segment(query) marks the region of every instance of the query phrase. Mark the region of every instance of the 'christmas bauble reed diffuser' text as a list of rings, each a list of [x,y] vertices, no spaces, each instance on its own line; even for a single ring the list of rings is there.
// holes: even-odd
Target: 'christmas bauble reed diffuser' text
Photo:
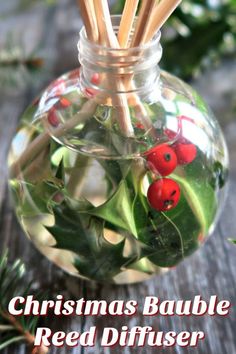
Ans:
[[[228,162],[227,151],[220,127],[202,98],[189,86],[177,78],[161,70],[158,65],[162,55],[159,29],[179,2],[163,0],[158,4],[154,1],[142,1],[139,14],[135,20],[135,14],[139,1],[127,1],[122,16],[110,17],[107,2],[98,0],[94,2],[80,0],[81,12],[85,25],[81,32],[78,46],[81,68],[70,72],[55,80],[25,112],[13,141],[9,155],[10,185],[18,218],[27,235],[41,252],[65,270],[90,280],[105,282],[126,283],[140,281],[174,266],[197,249],[213,230],[224,199]]]

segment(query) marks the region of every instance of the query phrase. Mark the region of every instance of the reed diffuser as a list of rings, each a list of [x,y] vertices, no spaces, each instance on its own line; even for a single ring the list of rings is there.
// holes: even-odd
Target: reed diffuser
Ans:
[[[169,73],[161,71],[159,64],[162,54],[160,29],[179,3],[175,0],[148,1],[126,0],[122,16],[110,16],[108,0],[78,0],[80,11],[84,24],[78,44],[80,67],[62,76],[50,84],[40,97],[35,100],[25,112],[11,146],[9,157],[10,185],[18,218],[25,232],[41,252],[66,271],[86,279],[100,282],[129,283],[145,280],[154,274],[160,274],[175,266],[196,250],[213,231],[224,200],[228,166],[228,154],[220,127],[202,98],[189,86]]]

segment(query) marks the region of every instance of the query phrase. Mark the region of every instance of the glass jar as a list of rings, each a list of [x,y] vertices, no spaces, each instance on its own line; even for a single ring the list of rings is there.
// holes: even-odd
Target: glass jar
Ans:
[[[144,280],[155,274],[165,272],[193,253],[213,231],[224,200],[228,166],[228,157],[225,142],[219,126],[212,113],[201,97],[186,83],[166,72],[161,71],[158,64],[162,55],[159,32],[150,43],[136,48],[124,49],[112,49],[89,42],[82,28],[78,47],[81,67],[58,78],[30,106],[24,114],[12,143],[9,156],[10,184],[17,216],[27,236],[44,255],[68,272],[90,280],[101,282],[130,283]],[[114,30],[117,31],[120,17],[113,17]]]

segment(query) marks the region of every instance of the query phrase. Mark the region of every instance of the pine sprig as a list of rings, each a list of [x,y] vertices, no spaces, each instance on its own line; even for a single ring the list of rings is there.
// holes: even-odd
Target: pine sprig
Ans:
[[[46,354],[49,350],[45,347],[34,348],[34,335],[40,317],[32,316],[19,316],[15,317],[8,312],[8,305],[11,299],[16,296],[21,296],[25,297],[30,294],[32,283],[25,284],[25,264],[19,259],[12,264],[9,263],[8,255],[8,251],[5,251],[0,257],[0,351],[14,343],[26,342],[32,349],[32,353],[37,354]],[[42,301],[42,293],[35,296],[38,301]]]

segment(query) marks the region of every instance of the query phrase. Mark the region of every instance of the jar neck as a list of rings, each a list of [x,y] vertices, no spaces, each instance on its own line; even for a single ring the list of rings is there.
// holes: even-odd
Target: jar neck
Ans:
[[[82,68],[81,73],[81,81],[82,89],[91,88],[110,95],[121,94],[126,94],[134,92],[142,94],[152,90],[153,87],[159,79],[160,75],[159,62],[162,56],[162,48],[160,42],[161,35],[159,31],[150,43],[138,47],[123,49],[116,49],[107,47],[93,43],[87,39],[84,27],[80,33],[80,37],[78,45],[79,53],[79,60]],[[114,30],[117,34],[120,21],[120,16],[112,16]],[[116,85],[117,82],[121,82],[123,85]]]

